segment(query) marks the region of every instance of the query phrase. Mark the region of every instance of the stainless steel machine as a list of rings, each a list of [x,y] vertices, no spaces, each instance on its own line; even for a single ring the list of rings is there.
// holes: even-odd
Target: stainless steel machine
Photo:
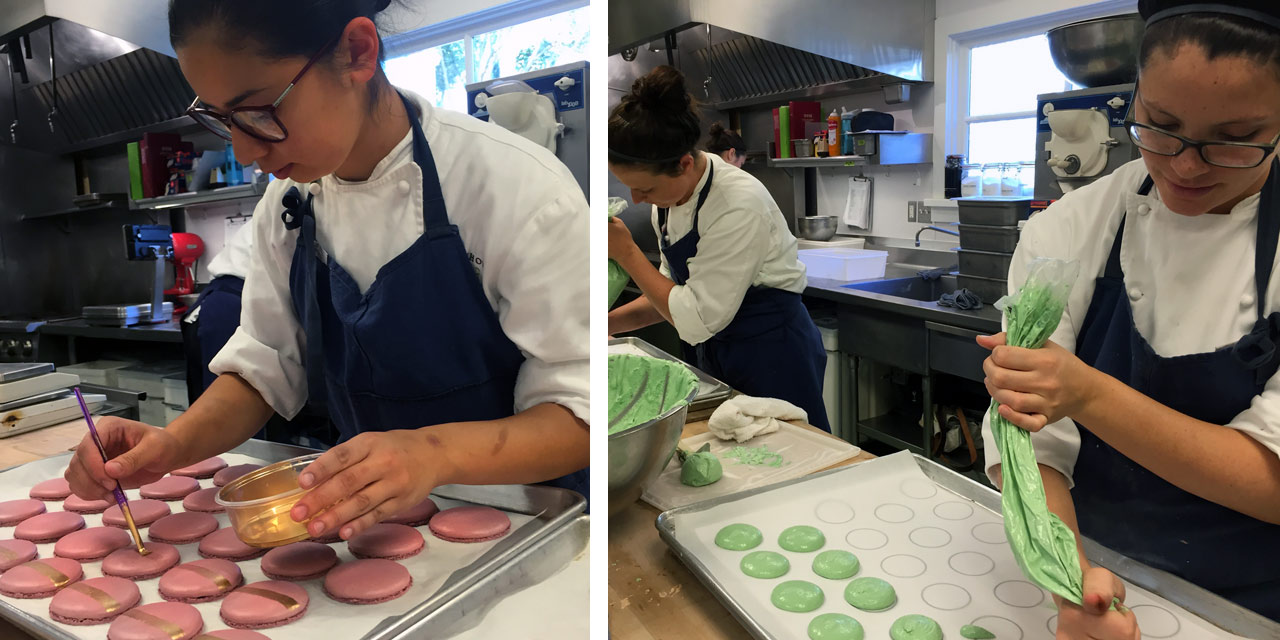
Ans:
[[[1134,90],[1134,84],[1121,84],[1037,96],[1037,146],[1034,196],[1038,199],[1059,199],[1065,193],[1081,187],[1109,174],[1121,165],[1139,157],[1139,150],[1132,143],[1125,129],[1124,121]]]
[[[588,92],[589,64],[583,61],[479,83],[467,84],[468,107],[473,116],[498,124],[550,149],[570,170],[585,194],[589,195],[589,126]]]

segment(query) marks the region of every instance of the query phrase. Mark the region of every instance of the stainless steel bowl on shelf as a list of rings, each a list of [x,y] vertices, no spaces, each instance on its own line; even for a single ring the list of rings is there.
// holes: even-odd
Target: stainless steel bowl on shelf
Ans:
[[[1048,31],[1047,36],[1051,57],[1058,69],[1071,81],[1086,88],[1132,83],[1136,79],[1138,56],[1145,26],[1139,14],[1134,13],[1094,19],[1061,26]]]
[[[797,218],[797,224],[800,235],[806,240],[825,241],[835,236],[838,227],[837,216],[802,216]]]

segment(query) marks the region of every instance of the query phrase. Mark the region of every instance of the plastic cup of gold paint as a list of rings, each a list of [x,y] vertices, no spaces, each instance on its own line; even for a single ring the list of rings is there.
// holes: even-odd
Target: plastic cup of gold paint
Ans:
[[[250,472],[225,485],[215,496],[215,502],[223,507],[238,538],[250,546],[266,548],[279,546],[311,538],[306,529],[307,521],[296,522],[289,513],[294,505],[308,491],[300,488],[298,478],[302,470],[322,454],[317,453],[275,463]]]

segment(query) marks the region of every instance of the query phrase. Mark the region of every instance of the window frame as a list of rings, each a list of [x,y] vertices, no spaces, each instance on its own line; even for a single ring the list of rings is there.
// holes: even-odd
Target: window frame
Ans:
[[[463,41],[465,62],[464,85],[476,83],[472,38],[477,35],[589,6],[590,0],[514,0],[503,4],[411,31],[384,38],[385,58],[391,59],[461,40]]]
[[[1090,19],[1133,12],[1133,0],[1107,0],[1101,2],[1068,10],[950,35],[947,44],[947,95],[957,99],[947,101],[946,118],[947,141],[945,153],[969,157],[969,128],[971,124],[1038,117],[1035,110],[973,116],[969,115],[971,84],[971,54],[974,49],[1042,34],[1057,26]]]

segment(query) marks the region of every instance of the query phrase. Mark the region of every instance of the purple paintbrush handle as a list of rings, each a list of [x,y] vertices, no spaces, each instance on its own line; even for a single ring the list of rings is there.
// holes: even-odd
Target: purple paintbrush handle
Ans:
[[[79,387],[74,387],[73,390],[82,410],[82,413],[91,433],[93,439],[103,459],[104,465],[109,459],[102,443],[82,394]],[[128,501],[118,481],[113,491],[116,502],[123,508]]]

